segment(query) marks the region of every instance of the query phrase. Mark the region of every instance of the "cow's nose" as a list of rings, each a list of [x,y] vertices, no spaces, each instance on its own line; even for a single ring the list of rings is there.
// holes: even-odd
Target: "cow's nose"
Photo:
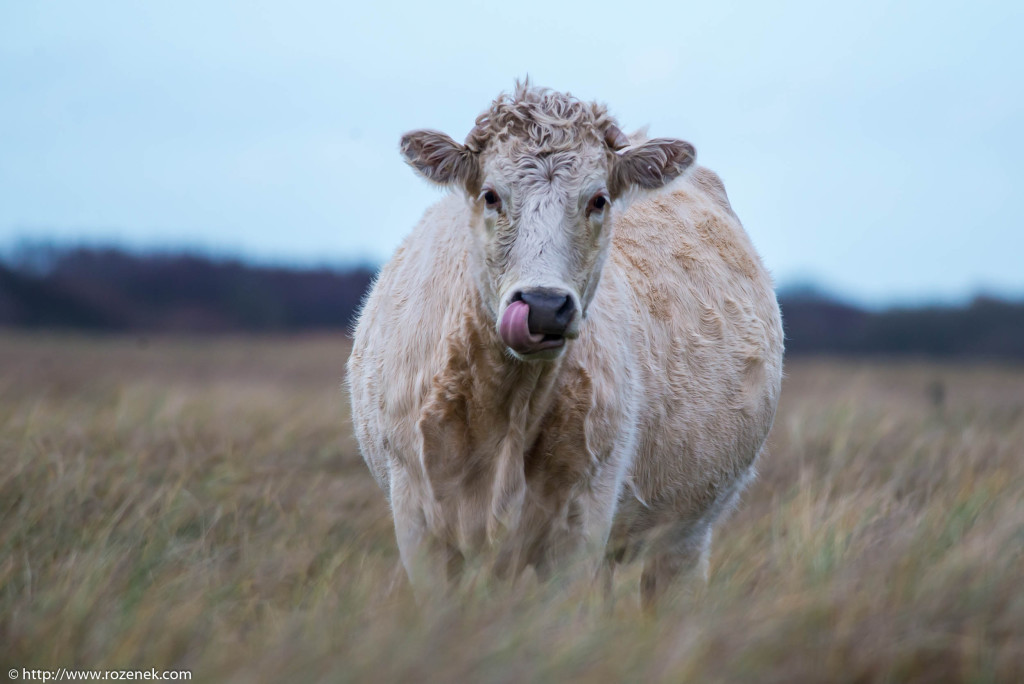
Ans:
[[[575,315],[576,309],[572,296],[563,291],[549,288],[530,288],[517,293],[519,298],[529,306],[528,326],[531,333],[537,334],[564,335]]]

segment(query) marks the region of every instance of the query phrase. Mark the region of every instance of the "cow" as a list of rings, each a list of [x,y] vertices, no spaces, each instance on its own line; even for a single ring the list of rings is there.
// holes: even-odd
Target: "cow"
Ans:
[[[380,273],[358,317],[347,372],[354,428],[365,462],[390,503],[401,560],[417,594],[457,582],[472,558],[502,577],[517,577],[531,567],[542,581],[554,571],[585,571],[609,587],[616,564],[642,559],[641,605],[653,609],[678,576],[706,574],[713,527],[732,507],[752,477],[775,414],[782,378],[783,332],[771,279],[734,212],[718,175],[695,164],[694,146],[679,139],[626,136],[604,106],[526,83],[498,97],[478,119],[463,145],[433,129],[405,133],[399,147],[406,162],[428,181],[452,190],[430,208]]]

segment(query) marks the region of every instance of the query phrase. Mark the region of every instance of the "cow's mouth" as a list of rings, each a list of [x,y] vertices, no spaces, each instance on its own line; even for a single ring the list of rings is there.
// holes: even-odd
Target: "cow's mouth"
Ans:
[[[517,300],[510,303],[503,315],[499,327],[499,331],[503,341],[511,349],[520,355],[529,355],[562,347],[565,342],[565,336],[531,330],[529,319],[530,307],[523,300]]]

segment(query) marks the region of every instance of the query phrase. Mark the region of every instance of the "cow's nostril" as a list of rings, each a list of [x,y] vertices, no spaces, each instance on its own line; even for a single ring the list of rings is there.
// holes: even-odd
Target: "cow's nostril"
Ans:
[[[571,295],[566,294],[564,290],[557,290],[546,288],[535,288],[522,291],[520,297],[529,307],[528,325],[531,333],[563,336],[571,323],[575,314],[575,305]]]
[[[566,295],[563,303],[556,313],[556,319],[566,327],[567,327],[573,316],[575,309],[571,296]]]

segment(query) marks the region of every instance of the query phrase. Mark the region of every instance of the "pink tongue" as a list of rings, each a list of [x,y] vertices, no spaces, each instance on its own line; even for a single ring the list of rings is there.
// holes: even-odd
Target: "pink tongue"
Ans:
[[[544,334],[532,334],[529,329],[528,319],[529,315],[529,306],[524,302],[520,300],[511,303],[507,308],[502,318],[499,329],[502,338],[506,345],[518,352],[525,353],[531,351],[538,343],[543,342]]]

